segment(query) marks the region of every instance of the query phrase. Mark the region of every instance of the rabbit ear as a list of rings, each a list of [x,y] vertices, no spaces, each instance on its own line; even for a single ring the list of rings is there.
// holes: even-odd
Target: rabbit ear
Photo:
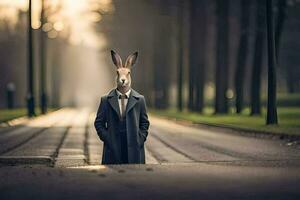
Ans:
[[[112,50],[111,51],[112,60],[114,64],[117,68],[121,68],[122,66],[122,61],[120,56],[118,55],[120,54],[118,54]]]
[[[125,66],[127,68],[129,68],[134,65],[137,59],[138,53],[139,52],[136,52],[132,54],[128,56],[128,57],[126,61]]]

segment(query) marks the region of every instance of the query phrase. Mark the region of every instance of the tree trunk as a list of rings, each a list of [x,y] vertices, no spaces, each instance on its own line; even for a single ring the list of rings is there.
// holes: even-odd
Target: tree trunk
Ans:
[[[266,124],[278,124],[277,114],[276,99],[276,62],[275,43],[274,30],[273,7],[273,0],[267,0],[266,4],[267,16],[267,28],[268,48],[268,92],[267,113],[267,119]]]
[[[243,104],[244,100],[243,91],[245,75],[245,70],[247,57],[248,45],[249,20],[250,18],[250,10],[251,0],[247,0],[240,2],[241,10],[241,16],[240,25],[241,29],[238,51],[236,66],[235,76],[235,80],[234,85],[235,83],[236,103],[236,112],[239,113],[241,112],[243,108]]]
[[[154,100],[154,106],[159,109],[166,109],[169,105],[169,93],[170,75],[169,70],[170,72],[171,45],[171,38],[169,32],[171,29],[170,11],[169,10],[168,3],[164,1],[161,1],[161,5],[159,13],[159,20],[156,25],[155,30],[155,34],[156,34],[154,43],[155,46],[160,47],[160,51],[154,51],[154,54],[155,64],[153,77],[155,77],[154,84],[155,97]]]
[[[177,81],[177,107],[178,111],[182,111],[183,109],[183,22],[184,18],[183,14],[184,4],[183,0],[179,0],[178,13],[178,60]]]
[[[28,89],[26,98],[27,100],[27,106],[28,116],[31,117],[35,116],[35,111],[34,92],[34,71],[33,60],[34,62],[33,55],[33,37],[31,21],[32,17],[32,2],[33,1],[29,0],[28,19],[28,73]]]
[[[197,49],[197,45],[195,41],[196,39],[197,41],[197,36],[196,29],[197,31],[197,26],[195,26],[197,22],[196,18],[196,14],[197,10],[195,6],[196,0],[191,0],[190,5],[190,44],[189,49],[190,47],[189,64],[189,91],[188,108],[190,111],[194,111],[195,109],[195,69],[196,71],[195,55],[197,52],[196,47]]]
[[[195,52],[199,55],[195,55],[197,60],[197,66],[194,66],[197,68],[196,72],[197,72],[195,80],[195,87],[196,85],[195,92],[195,111],[200,112],[204,111],[203,110],[204,102],[204,95],[205,73],[205,67],[206,61],[205,63],[206,53],[206,7],[205,0],[199,0],[196,5],[197,9],[197,24],[194,26],[198,27],[197,31],[197,35],[198,41],[197,43],[198,47],[196,48],[197,52]]]
[[[228,86],[228,60],[229,56],[228,39],[228,32],[229,26],[228,19],[229,1],[223,0],[217,0],[217,49],[216,55],[217,57],[217,61],[215,82],[216,87],[215,104],[215,113],[228,113],[228,103],[226,95],[227,90]]]
[[[275,32],[275,38],[276,56],[278,62],[279,53],[279,49],[281,37],[283,31],[283,27],[286,16],[286,8],[287,4],[286,0],[278,0],[278,11],[276,27]]]
[[[205,23],[206,19],[205,6],[206,6],[204,0],[192,0],[190,5],[191,7],[191,15],[190,38],[190,57],[189,59],[190,63],[189,76],[190,74],[189,83],[189,109],[193,111],[202,112],[203,108],[203,102],[204,94],[203,96],[204,88],[204,78],[205,56],[205,39],[206,41],[205,34]]]
[[[46,85],[47,81],[46,80],[46,42],[47,38],[42,28],[45,23],[45,7],[44,0],[42,0],[41,11],[41,18],[40,37],[40,55],[41,53],[40,62],[40,103],[41,113],[45,114],[47,111],[47,104]]]
[[[251,98],[250,96],[251,102],[251,115],[261,114],[261,102],[260,98],[261,80],[261,74],[262,68],[263,56],[265,37],[264,29],[265,27],[265,0],[257,0],[256,2],[257,6],[256,11],[256,21],[255,40],[253,64],[251,78]]]

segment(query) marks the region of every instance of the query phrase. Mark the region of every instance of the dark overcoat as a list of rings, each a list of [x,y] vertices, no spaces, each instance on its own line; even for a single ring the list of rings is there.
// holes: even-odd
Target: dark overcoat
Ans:
[[[98,109],[96,118],[94,124],[99,137],[104,143],[103,150],[102,160],[102,164],[121,164],[121,144],[120,135],[118,131],[118,126],[120,118],[120,112],[118,102],[118,97],[115,88],[106,95],[101,98],[100,105]],[[150,124],[148,119],[146,105],[144,96],[135,91],[132,88],[129,97],[126,108],[126,121],[127,137],[128,159],[128,163],[145,164],[145,158],[144,143],[146,140],[148,133],[148,129]]]

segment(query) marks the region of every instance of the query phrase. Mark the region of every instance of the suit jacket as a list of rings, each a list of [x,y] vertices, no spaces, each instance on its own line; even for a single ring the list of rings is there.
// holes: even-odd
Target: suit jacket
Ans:
[[[118,126],[120,118],[120,114],[117,95],[115,89],[114,89],[109,92],[109,94],[101,97],[100,105],[98,109],[96,118],[94,124],[99,137],[104,143],[103,150],[102,160],[102,164],[120,164],[121,160],[120,135],[118,131]],[[132,89],[130,94],[126,108],[126,121],[127,137],[128,159],[129,163],[145,164],[145,159],[144,142],[146,141],[148,133],[148,129],[150,124],[148,118],[145,100],[144,96]]]

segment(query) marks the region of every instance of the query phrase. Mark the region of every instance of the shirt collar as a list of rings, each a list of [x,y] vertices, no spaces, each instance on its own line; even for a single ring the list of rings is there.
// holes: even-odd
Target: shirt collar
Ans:
[[[125,94],[127,97],[128,99],[131,91],[131,90],[130,88]],[[118,97],[123,94],[117,89],[116,90]]]

